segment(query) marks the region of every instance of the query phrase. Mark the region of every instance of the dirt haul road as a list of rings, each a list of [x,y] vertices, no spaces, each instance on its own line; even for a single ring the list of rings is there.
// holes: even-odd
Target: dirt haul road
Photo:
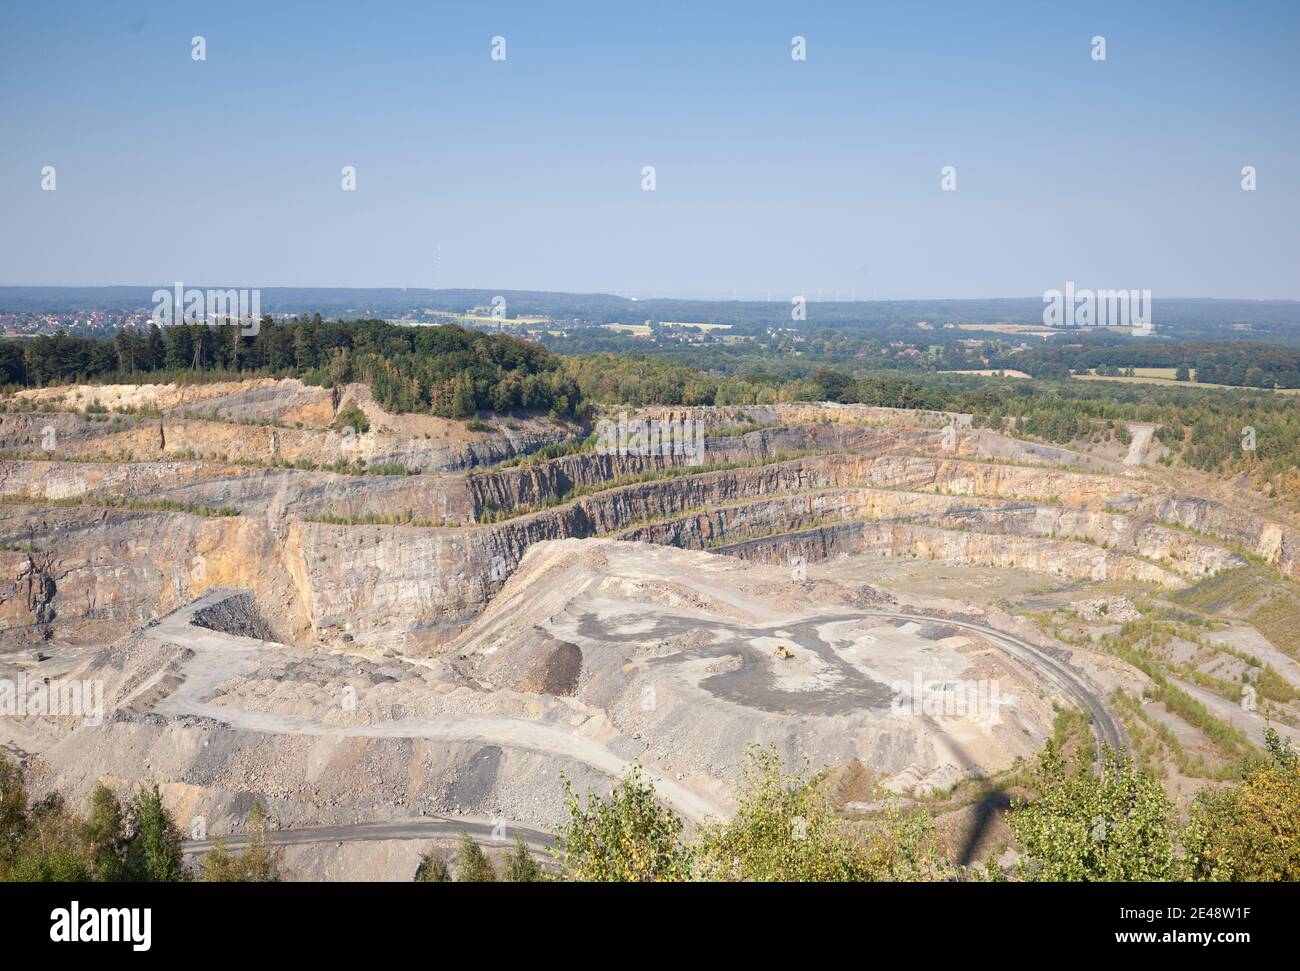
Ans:
[[[528,849],[544,863],[549,859],[548,852],[555,844],[555,838],[547,833],[503,821],[464,816],[460,817],[425,817],[370,823],[291,828],[273,831],[270,836],[273,845],[286,846],[362,841],[441,839],[455,839],[466,833],[477,843],[486,846],[511,847],[516,837],[522,838]],[[214,847],[216,839],[188,840],[182,845],[185,855],[199,855]],[[232,850],[242,850],[248,843],[247,836],[234,835],[221,838],[225,848]]]
[[[935,623],[970,630],[993,642],[1069,696],[1083,709],[1089,713],[1097,740],[1121,752],[1128,749],[1127,738],[1123,730],[1087,681],[1062,663],[1051,657],[1042,648],[986,625],[942,617],[883,611],[866,611],[864,615],[921,623]]]

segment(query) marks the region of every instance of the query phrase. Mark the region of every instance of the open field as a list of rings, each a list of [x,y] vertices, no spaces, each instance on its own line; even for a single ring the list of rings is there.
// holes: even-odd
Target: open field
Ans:
[[[1177,381],[1174,376],[1175,368],[1143,367],[1134,367],[1134,376],[1104,376],[1095,374],[1079,375],[1070,375],[1073,379],[1085,381],[1109,381],[1134,384],[1149,384],[1175,386],[1185,388],[1189,387],[1243,390],[1239,386],[1194,382],[1195,370],[1191,371],[1192,381]],[[1300,394],[1300,389],[1273,389],[1280,394]]]
[[[1133,330],[1131,326],[1053,327],[1041,324],[1001,323],[986,324],[972,323],[961,323],[956,325],[959,329],[984,331],[1003,334],[1019,334],[1046,337],[1054,335],[1092,333],[1132,334]]]
[[[987,377],[1005,377],[1027,379],[1032,376],[1022,371],[1014,369],[979,369],[977,370],[966,370],[948,371],[938,372],[946,374],[959,374],[980,376]]]

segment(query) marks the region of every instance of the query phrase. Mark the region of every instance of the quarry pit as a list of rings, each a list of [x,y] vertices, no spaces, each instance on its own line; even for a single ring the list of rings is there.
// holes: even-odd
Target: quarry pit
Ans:
[[[1183,490],[1142,455],[1046,446],[970,425],[969,416],[817,404],[644,412],[704,424],[705,461],[687,470],[676,457],[573,453],[538,462],[527,455],[554,442],[581,441],[583,430],[537,418],[476,433],[429,416],[387,416],[359,385],[337,393],[291,381],[254,381],[181,390],[166,386],[29,392],[31,412],[0,415],[0,559],[8,585],[0,604],[0,677],[99,678],[107,707],[100,724],[46,714],[4,719],[4,743],[42,788],[84,798],[96,782],[157,781],[178,819],[201,821],[195,852],[218,834],[238,838],[254,800],[267,804],[285,839],[289,869],[302,877],[408,878],[421,851],[466,829],[491,845],[519,836],[542,848],[564,815],[562,780],[600,791],[636,764],[691,827],[734,810],[735,776],[751,745],[774,746],[785,762],[843,771],[867,781],[840,801],[848,813],[888,797],[921,803],[1032,760],[1066,708],[1085,712],[1097,740],[1124,749],[1130,738],[1111,700],[1114,691],[1141,691],[1146,676],[1108,653],[1060,640],[1033,617],[1065,610],[1106,631],[1112,618],[1091,604],[1177,596],[1261,558],[1286,577],[1299,570],[1297,530],[1217,492]],[[162,415],[117,414],[91,422],[75,409],[89,397]],[[343,437],[332,420],[346,402],[366,411],[371,431]],[[357,449],[384,474],[329,470],[341,447]],[[38,431],[53,422],[61,433],[55,454],[34,455]],[[1275,659],[1282,676],[1300,684],[1294,659]]]

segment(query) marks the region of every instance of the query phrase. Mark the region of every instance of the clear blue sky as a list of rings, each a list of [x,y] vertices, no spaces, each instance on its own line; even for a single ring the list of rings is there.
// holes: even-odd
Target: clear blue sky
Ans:
[[[94,3],[4,3],[0,11],[0,284],[452,286],[755,298],[803,293],[859,298],[1033,296],[1074,279],[1080,286],[1151,289],[1160,296],[1300,298],[1300,2],[732,3],[582,3],[292,2]],[[939,191],[942,166],[957,167],[957,192]],[[357,166],[358,191],[340,190],[342,166]],[[1241,166],[1257,167],[1258,191],[1241,191]],[[790,38],[807,37],[807,62],[790,60]],[[489,59],[492,35],[507,37],[507,61]],[[43,165],[57,166],[57,191],[40,191]],[[657,191],[641,191],[641,166],[657,167]],[[1090,38],[1106,36],[1107,61],[1090,59]],[[207,61],[192,61],[190,38],[206,37]]]

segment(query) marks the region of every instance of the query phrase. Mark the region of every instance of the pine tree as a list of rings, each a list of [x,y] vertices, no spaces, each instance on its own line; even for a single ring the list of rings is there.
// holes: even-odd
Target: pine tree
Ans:
[[[457,871],[456,876],[458,882],[495,882],[497,878],[491,862],[482,848],[466,833],[462,833],[457,856]]]
[[[202,880],[209,882],[279,882],[282,878],[280,867],[284,851],[274,847],[270,837],[270,821],[263,804],[255,802],[250,812],[245,850],[238,856],[232,856],[223,840],[218,839],[202,861]]]
[[[93,878],[97,881],[113,882],[127,878],[127,868],[125,864],[126,839],[124,835],[124,816],[120,802],[112,790],[101,782],[96,785],[91,796],[91,814],[83,825],[81,836]]]
[[[175,882],[185,879],[181,835],[174,822],[164,809],[158,787],[154,784],[140,788],[132,803],[133,828],[126,850],[126,862],[129,879],[145,882]]]
[[[259,802],[255,802],[250,812],[248,828],[248,841],[240,860],[244,882],[277,882],[281,880],[280,866],[283,856],[283,850],[274,847],[271,838],[271,822],[264,806]]]
[[[522,838],[517,836],[512,851],[505,857],[504,879],[509,882],[538,882],[543,880],[544,876],[541,866],[533,856]]]

